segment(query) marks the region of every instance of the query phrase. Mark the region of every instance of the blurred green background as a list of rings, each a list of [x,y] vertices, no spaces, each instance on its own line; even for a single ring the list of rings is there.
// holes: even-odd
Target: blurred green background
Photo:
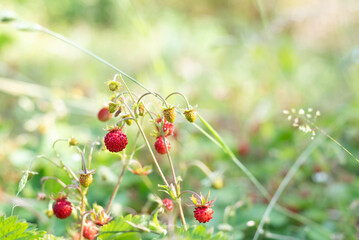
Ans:
[[[56,1],[34,0],[1,0],[1,8],[15,11],[21,19],[37,23],[65,36],[102,57],[132,76],[149,88],[163,95],[176,91],[184,93],[193,105],[198,104],[198,110],[218,131],[240,159],[269,191],[272,195],[290,167],[311,141],[310,137],[294,129],[282,113],[283,109],[311,107],[322,112],[318,124],[357,156],[359,155],[359,132],[358,128],[359,86],[359,2],[355,0],[328,0],[208,1],[202,0],[192,1],[68,0]],[[18,182],[33,156],[41,154],[54,158],[52,143],[59,138],[77,137],[82,145],[102,139],[106,125],[98,121],[96,115],[110,94],[105,84],[116,72],[68,45],[43,33],[17,31],[11,24],[0,24],[0,156],[0,179],[2,194],[0,205],[0,214],[11,215],[11,198],[16,194]],[[233,239],[251,239],[254,230],[245,224],[250,220],[259,221],[267,203],[244,175],[225,154],[195,128],[180,118],[175,126],[179,136],[172,143],[172,153],[177,171],[184,178],[184,189],[206,192],[209,188],[217,199],[214,218],[207,226],[217,231],[225,228],[224,213],[232,209],[227,221],[234,229],[227,233]],[[325,139],[296,175],[279,200],[280,204],[318,223],[339,239],[356,239],[358,222],[359,164],[329,139]],[[57,219],[48,219],[44,214],[47,204],[35,200],[37,192],[41,191],[40,180],[42,176],[56,176],[66,181],[66,176],[44,160],[36,160],[30,169],[40,173],[32,178],[21,195],[30,206],[16,208],[15,214],[31,222],[38,223],[40,228],[62,236],[65,228]],[[89,197],[91,203],[106,204],[122,166],[115,156],[107,152],[96,151],[93,166],[98,170]],[[141,178],[127,171],[114,206],[113,215],[134,211],[140,212],[150,192]],[[265,230],[302,239],[325,239],[318,228],[298,223],[275,212]],[[189,165],[195,160],[199,160],[225,179],[223,189],[213,189],[210,179],[197,168]],[[79,155],[63,142],[58,149],[66,163],[77,171],[81,167]],[[135,157],[144,164],[152,164],[148,151],[143,150]],[[60,187],[54,184],[46,184],[47,194],[59,191]],[[185,208],[188,223],[195,224],[190,208]],[[155,171],[149,177],[155,186],[161,182]],[[170,102],[185,108],[183,99],[174,97]],[[129,88],[140,94],[145,91],[129,81]],[[163,159],[162,164],[166,173],[170,176],[167,160]],[[134,125],[128,135],[136,134]],[[148,133],[152,130],[148,123]]]

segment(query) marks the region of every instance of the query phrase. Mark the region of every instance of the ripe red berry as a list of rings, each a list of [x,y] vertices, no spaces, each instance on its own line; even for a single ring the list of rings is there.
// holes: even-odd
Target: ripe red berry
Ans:
[[[71,203],[66,200],[66,197],[61,198],[57,199],[56,198],[56,202],[53,207],[53,212],[57,218],[62,219],[64,219],[70,216],[72,212],[72,208]]]
[[[98,115],[97,115],[99,120],[105,122],[109,120],[110,118],[111,120],[112,115],[109,111],[107,107],[103,107],[98,113]]]
[[[83,237],[85,237],[87,239],[91,240],[95,239],[96,235],[98,232],[96,225],[91,221],[86,221],[83,228]]]
[[[167,153],[165,144],[163,140],[163,137],[161,136],[159,137],[157,137],[157,139],[154,145],[157,152],[161,154],[163,154]],[[165,137],[165,140],[168,150],[172,149],[171,148],[170,142],[167,139],[167,137]]]
[[[119,152],[123,150],[126,146],[128,143],[127,136],[123,133],[122,133],[120,129],[115,129],[117,128],[110,130],[111,131],[107,133],[104,140],[106,147],[110,152]]]
[[[173,124],[169,122],[165,119],[164,118],[163,127],[163,131],[166,136],[173,135],[174,133],[174,128]],[[160,118],[155,121],[160,125],[162,124],[162,119]],[[157,131],[160,131],[158,127],[157,126]]]
[[[170,212],[173,208],[173,201],[167,198],[166,197],[163,201],[163,203]]]
[[[194,211],[194,217],[201,223],[205,223],[212,219],[213,213],[213,209],[209,207],[203,206],[201,207],[196,207]]]

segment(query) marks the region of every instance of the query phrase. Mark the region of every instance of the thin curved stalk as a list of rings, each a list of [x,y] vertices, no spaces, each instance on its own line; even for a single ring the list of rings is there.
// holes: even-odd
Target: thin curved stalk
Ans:
[[[198,115],[200,119],[207,128],[208,128],[218,141],[218,142],[221,146],[222,150],[230,156],[232,160],[247,176],[257,188],[262,195],[264,197],[269,201],[271,200],[269,193],[249,171],[236,157],[234,154],[219,135],[208,122],[206,122],[198,113]],[[304,223],[310,225],[315,225],[319,227],[323,227],[322,226],[307,218],[299,214],[294,213],[279,205],[276,205],[275,208],[287,216],[292,218],[299,222]]]
[[[125,76],[132,81],[143,88],[144,89],[154,95],[156,95],[154,93],[139,82],[132,77],[113,65],[104,59],[100,57],[88,50],[75,43],[62,35],[52,31],[42,26],[41,25],[39,29],[36,29],[41,32],[45,33],[62,41],[74,47],[92,57],[106,65]]]
[[[154,154],[146,136],[141,125],[137,119],[134,120],[143,138],[148,149],[149,150],[153,160],[160,175],[162,179],[166,186],[169,186],[168,182],[165,177]],[[126,107],[130,113],[132,117],[134,117],[132,112],[128,105],[124,102],[123,102]]]
[[[286,187],[293,177],[298,170],[304,163],[308,158],[311,153],[317,148],[320,142],[321,141],[317,140],[316,141],[312,143],[305,149],[292,166],[286,175],[276,191],[267,207],[263,216],[258,226],[254,237],[253,240],[257,240],[259,236],[259,235],[263,233],[263,226],[265,222],[265,221],[269,216],[272,210],[276,204],[280,196],[283,192]]]
[[[137,105],[139,104],[142,98],[150,94],[154,95],[158,98],[164,103],[165,103],[166,107],[170,107],[169,106],[166,100],[167,99],[165,99],[159,94],[155,92],[151,93],[153,92],[148,92],[146,93],[145,93],[139,97],[139,99],[137,101]]]
[[[113,191],[109,201],[106,207],[105,212],[108,214],[113,201],[116,195],[119,188],[120,184],[122,180],[122,178],[128,166],[130,161],[128,161],[123,165],[122,170],[119,177],[115,187]]]
[[[180,92],[174,92],[170,94],[164,99],[166,100],[171,96],[176,94],[181,96],[183,97],[185,101],[187,106],[187,110],[190,110],[190,105],[188,100],[186,96]]]
[[[268,198],[270,197],[268,192],[267,191],[259,182],[248,169],[244,166],[242,162],[239,161],[233,153],[228,146],[220,136],[213,128],[201,115],[197,113],[197,114],[199,118],[202,122],[211,132],[222,146],[224,152],[226,152],[231,158],[234,163],[246,174],[249,179],[257,188],[264,197]]]
[[[176,196],[178,196],[181,194],[179,185],[178,185],[176,176],[172,159],[167,146],[166,141],[169,141],[165,138],[164,134],[163,129],[164,122],[162,120],[161,127],[161,131],[162,139],[163,139],[166,151],[167,157],[169,161],[170,166],[176,191]],[[187,231],[187,226],[183,211],[181,203],[181,199],[180,196],[177,200],[178,205],[179,209],[180,217],[182,223],[184,227],[184,230]]]

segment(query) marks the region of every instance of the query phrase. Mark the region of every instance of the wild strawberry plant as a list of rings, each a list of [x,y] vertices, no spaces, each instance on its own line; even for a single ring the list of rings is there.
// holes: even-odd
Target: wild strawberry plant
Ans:
[[[105,83],[111,93],[109,100],[103,108],[99,109],[97,116],[98,120],[106,123],[100,142],[91,143],[89,154],[86,154],[86,146],[82,146],[75,138],[61,139],[55,142],[53,146],[54,150],[59,142],[68,142],[71,147],[80,153],[82,161],[82,165],[72,169],[65,164],[58,153],[55,161],[44,156],[36,157],[47,159],[56,167],[66,172],[68,179],[60,179],[55,176],[48,176],[41,179],[43,190],[38,196],[38,200],[49,200],[49,207],[46,211],[48,216],[66,220],[61,220],[68,228],[68,234],[74,239],[131,239],[172,237],[176,235],[181,235],[181,239],[227,239],[221,232],[216,235],[209,234],[204,225],[188,227],[186,222],[188,218],[196,219],[199,223],[206,223],[217,217],[213,209],[214,200],[209,199],[209,194],[205,197],[193,191],[182,189],[184,179],[179,176],[178,163],[175,159],[171,157],[171,152],[176,146],[171,145],[176,130],[178,118],[182,117],[198,129],[215,144],[241,169],[263,197],[269,204],[258,222],[250,221],[246,223],[247,228],[256,230],[245,235],[253,235],[256,240],[261,234],[269,238],[287,239],[286,236],[277,235],[264,231],[263,227],[273,208],[282,214],[304,224],[312,225],[311,221],[277,204],[278,199],[284,188],[315,146],[308,148],[298,159],[286,176],[273,196],[258,181],[237,158],[220,136],[206,120],[189,103],[186,97],[180,92],[174,92],[165,96],[150,90],[130,76],[103,59],[83,48],[75,44],[68,39],[39,25],[25,22],[8,12],[1,12],[1,22],[14,22],[14,26],[19,30],[34,31],[42,32],[59,39],[73,46],[110,67],[117,72],[113,79]],[[150,197],[158,205],[151,214],[118,216],[112,216],[111,207],[120,188],[125,171],[129,171],[138,176],[147,176],[152,172],[159,175],[162,181]],[[122,163],[122,170],[105,206],[89,203],[87,197],[95,183],[96,169],[91,169],[92,155],[93,151],[108,151],[119,157]],[[314,123],[320,112],[313,113],[312,109],[297,111],[292,110],[284,112],[295,127],[306,133],[311,133],[313,138],[318,130],[322,131]],[[54,239],[54,237],[35,230],[26,231],[24,225],[13,217],[3,218],[0,227],[7,228],[11,222],[22,231],[14,230],[11,234],[3,231],[0,236],[5,236],[9,239],[15,239],[19,236],[23,239],[32,239],[30,235],[37,234],[45,239]],[[193,161],[193,166],[199,167],[208,177],[212,186],[219,189],[223,186],[223,179],[217,171],[213,171],[208,167],[199,161]],[[230,225],[228,219],[244,204],[240,201],[226,207],[224,215],[224,223],[217,228],[234,234],[233,230],[236,226]],[[141,142],[143,142],[155,167],[153,171],[151,165],[145,165],[135,158]],[[50,197],[45,192],[45,184],[50,180],[62,186],[62,190]],[[185,216],[182,208],[189,208],[184,204],[184,199],[191,196],[193,216]],[[25,173],[19,185],[18,195],[23,189],[26,183],[34,173],[30,171],[30,166]],[[127,80],[134,82],[144,89],[146,93],[134,93],[126,84]],[[170,105],[169,101],[174,94],[183,97],[185,104]],[[245,142],[240,147],[240,156],[246,156],[249,152],[249,144]],[[159,162],[160,155],[167,157],[168,162]],[[129,128],[136,129],[137,134],[129,134]],[[164,171],[164,165],[169,166],[170,174]],[[196,120],[201,122],[206,130],[196,124]],[[148,134],[148,123],[149,122],[152,133]],[[65,184],[69,179],[72,184]],[[167,218],[170,222],[162,221]],[[335,140],[328,135],[329,139]]]

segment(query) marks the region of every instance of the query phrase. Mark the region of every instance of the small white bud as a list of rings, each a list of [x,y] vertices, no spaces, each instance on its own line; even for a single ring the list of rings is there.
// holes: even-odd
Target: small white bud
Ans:
[[[305,114],[305,111],[302,109],[300,109],[298,113],[301,115]]]
[[[246,223],[246,224],[248,227],[252,227],[255,226],[255,221],[251,220]]]
[[[283,110],[283,114],[287,115],[288,113],[289,115],[289,111],[287,110]]]

